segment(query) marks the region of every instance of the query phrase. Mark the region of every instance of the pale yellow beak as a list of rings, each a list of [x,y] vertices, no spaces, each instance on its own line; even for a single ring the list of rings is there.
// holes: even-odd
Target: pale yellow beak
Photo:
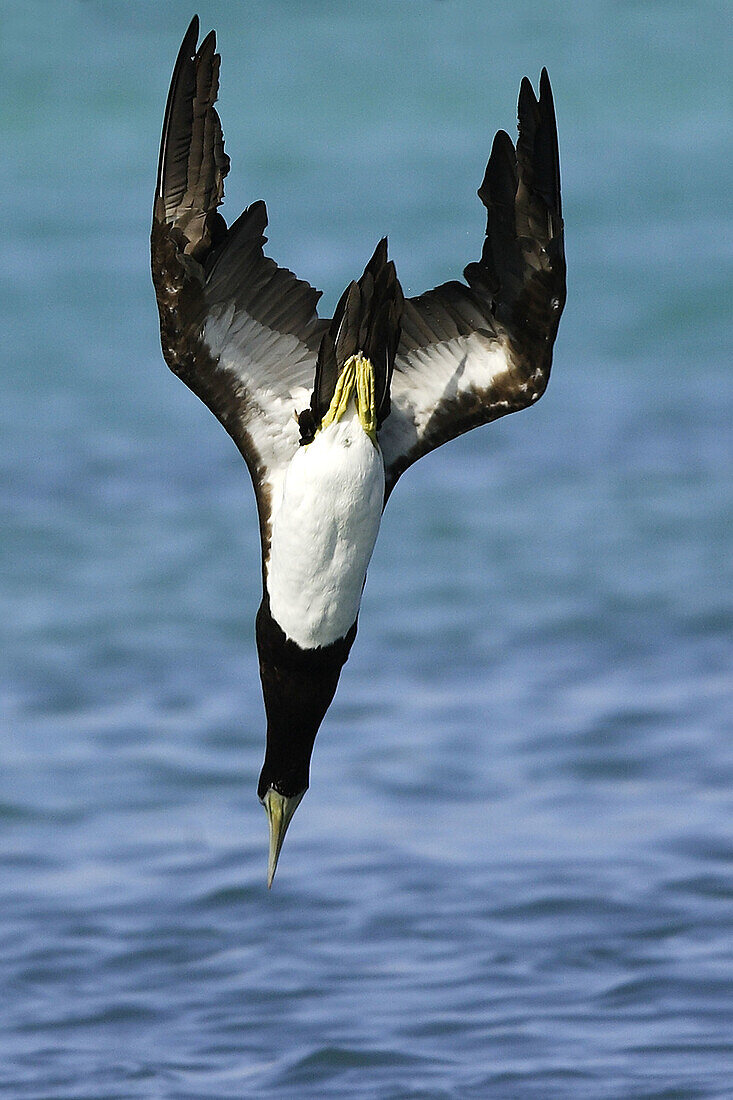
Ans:
[[[271,888],[278,862],[279,856],[288,827],[295,811],[303,798],[305,791],[295,796],[288,798],[282,795],[271,787],[267,792],[263,800],[263,804],[267,813],[269,829],[269,850],[267,880],[268,889]]]

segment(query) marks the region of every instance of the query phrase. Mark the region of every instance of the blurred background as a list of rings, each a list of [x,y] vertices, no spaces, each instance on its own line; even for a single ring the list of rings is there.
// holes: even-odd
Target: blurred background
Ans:
[[[370,2],[366,3],[56,2],[0,3],[3,222],[0,494],[2,554],[0,790],[0,1090],[12,1098],[417,1097],[709,1098],[729,1096],[733,1076],[731,559],[731,6],[718,2]],[[265,891],[266,819],[254,795],[265,735],[252,626],[260,594],[258,535],[248,473],[226,433],[163,364],[149,270],[148,233],[162,113],[175,54],[194,9],[217,32],[223,57],[220,110],[232,165],[223,212],[230,222],[251,200],[267,199],[271,255],[323,290],[327,312],[385,232],[408,294],[459,274],[480,252],[485,216],[476,195],[495,129],[514,131],[519,79],[550,69],[560,133],[570,288],[549,388],[540,405],[443,447],[403,477],[386,513],[362,607],[359,637],[315,749],[310,790],[289,833],[272,894]]]

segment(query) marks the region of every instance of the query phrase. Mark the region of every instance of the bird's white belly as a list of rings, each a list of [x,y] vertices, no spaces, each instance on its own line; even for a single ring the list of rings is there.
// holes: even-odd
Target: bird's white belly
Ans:
[[[303,648],[323,647],[346,635],[357,616],[366,572],[377,536],[382,513],[385,482],[383,458],[360,425],[352,403],[344,417],[318,432],[313,442],[297,451],[285,475],[280,503],[274,509],[266,581],[272,615],[287,636]]]

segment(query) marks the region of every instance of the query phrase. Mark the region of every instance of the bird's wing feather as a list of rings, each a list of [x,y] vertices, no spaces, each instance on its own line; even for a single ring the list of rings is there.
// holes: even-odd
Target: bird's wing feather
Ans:
[[[551,369],[552,349],[565,299],[565,268],[556,123],[549,78],[543,69],[538,100],[527,78],[522,81],[518,105],[519,133],[516,149],[506,132],[497,132],[479,195],[487,211],[487,229],[481,259],[465,268],[466,284],[452,281],[405,302],[401,335],[391,385],[391,412],[379,434],[387,473],[387,496],[403,471],[423,455],[472,428],[534,403],[545,390]]]
[[[198,19],[194,18],[185,36],[174,69],[164,119],[151,239],[153,279],[159,307],[163,353],[171,369],[205,402],[233,438],[247,462],[255,487],[264,549],[267,544],[271,500],[290,458],[298,447],[299,433],[294,414],[307,405],[313,385],[318,344],[327,323],[317,319],[319,292],[263,254],[267,216],[264,202],[253,203],[229,229],[217,209],[223,199],[223,182],[229,168],[216,104],[220,60],[212,31],[197,49]]]

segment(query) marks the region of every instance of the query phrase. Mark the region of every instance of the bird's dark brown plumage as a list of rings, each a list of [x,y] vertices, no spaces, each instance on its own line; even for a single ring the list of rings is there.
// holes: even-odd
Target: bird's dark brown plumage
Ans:
[[[382,504],[382,462],[386,501],[401,474],[421,456],[470,429],[535,403],[548,383],[554,342],[566,295],[558,147],[553,100],[546,70],[541,71],[538,98],[526,77],[520,84],[517,146],[503,130],[496,134],[479,195],[488,216],[481,258],[465,267],[465,283],[454,280],[405,301],[383,238],[360,278],[347,287],[331,322],[317,317],[318,291],[264,255],[267,212],[263,202],[252,203],[229,228],[219,210],[230,165],[216,108],[220,63],[213,31],[198,45],[199,19],[192,19],[175,63],[164,118],[151,235],[152,270],[159,312],[162,350],[168,365],[212,411],[236,443],[249,468],[256,495],[261,533],[263,598],[257,618],[256,636],[267,719],[267,751],[258,789],[270,822],[269,883],[292,815],[307,787],[312,746],[355,638],[357,621],[345,628],[358,604],[329,595],[343,584],[342,559],[319,549],[315,558],[301,556],[303,514],[297,502],[286,510],[286,475],[296,469],[300,487],[318,486],[309,514],[338,541],[340,527],[373,531],[362,539],[355,593],[371,553]],[[369,496],[338,448],[328,452],[326,481],[308,465],[328,431],[337,379],[351,356],[358,356],[349,370],[367,370],[366,393],[373,382],[375,400],[365,427],[374,488]],[[294,587],[281,587],[280,617],[298,637],[297,615],[328,604],[341,610],[336,638],[302,633],[300,645],[284,631],[272,612],[268,567],[286,568],[271,547],[287,545],[286,562],[292,560],[291,532],[298,532],[296,559],[307,564]],[[350,476],[345,518],[322,500],[324,484],[333,494],[332,460],[339,480]],[[290,525],[285,543],[277,532],[285,514]],[[316,578],[308,599],[301,610],[301,589]],[[342,444],[366,444],[362,434]]]

